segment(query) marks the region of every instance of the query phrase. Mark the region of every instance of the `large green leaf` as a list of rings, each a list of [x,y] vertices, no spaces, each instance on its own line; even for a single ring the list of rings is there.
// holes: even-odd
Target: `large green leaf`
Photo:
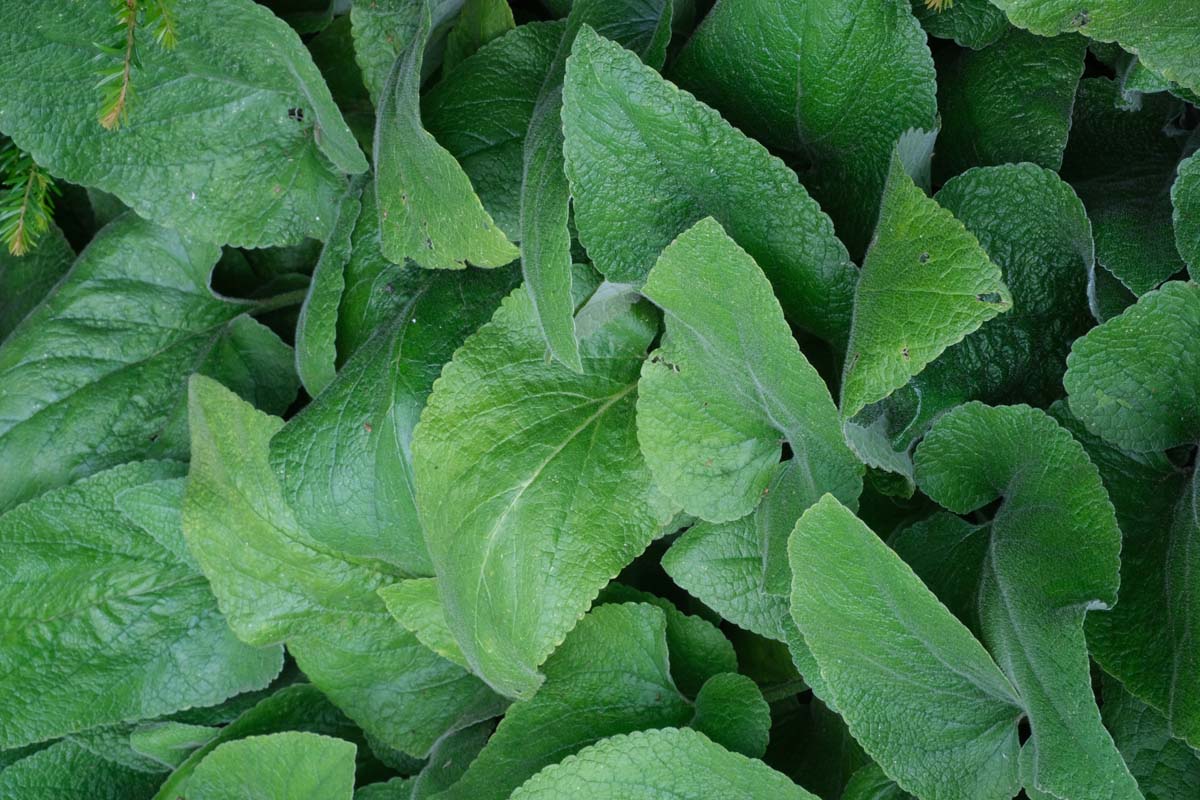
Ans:
[[[833,0],[787,4],[772,0],[721,0],[710,12],[673,65],[670,77],[725,114],[736,126],[770,146],[792,151],[807,168],[801,178],[837,225],[838,232],[856,257],[866,249],[877,217],[891,153],[899,137],[909,129],[933,130],[937,113],[934,66],[925,37],[906,0],[858,0],[849,4]]]
[[[252,736],[260,736],[285,731],[306,731],[353,741],[357,744],[366,745],[360,730],[344,715],[314,686],[302,683],[283,688],[262,699],[223,726],[215,736],[190,754],[172,773],[159,789],[153,800],[176,800],[180,797],[187,797],[189,782],[197,767],[218,745]],[[359,747],[360,762],[369,751],[364,745]]]
[[[1084,206],[1069,186],[1051,171],[1028,163],[971,169],[947,182],[935,198],[975,235],[991,260],[1000,267],[1014,305],[1009,312],[988,321],[958,344],[950,347],[905,386],[852,421],[848,428],[859,445],[869,437],[879,440],[880,454],[897,462],[891,469],[911,478],[911,449],[938,416],[957,405],[974,399],[993,404],[1024,402],[1044,407],[1062,395],[1062,375],[1071,343],[1094,324],[1088,305],[1088,284],[1095,260],[1091,229]],[[869,463],[888,468],[889,462],[877,454]]]
[[[103,129],[97,120],[102,97],[95,85],[99,59],[121,58],[97,52],[95,41],[111,29],[113,11],[104,2],[66,5],[56,0],[33,0],[0,8],[0,129],[56,176],[112,193],[143,216],[199,239],[254,247],[298,242],[307,236],[322,238],[330,231],[337,201],[346,186],[341,173],[362,173],[368,166],[311,58],[294,31],[252,0],[218,0],[178,3],[172,12],[179,35],[177,47],[167,50],[147,40],[140,42],[129,117],[116,132]]]
[[[417,34],[420,14],[427,0],[352,0],[350,11],[355,60],[360,68],[362,79],[373,102],[378,105],[392,67],[397,58]],[[463,0],[459,0],[452,5],[461,6]]]
[[[1178,739],[1173,739],[1166,720],[1152,708],[1142,703],[1112,678],[1103,680],[1103,719],[1124,759],[1137,780],[1146,800],[1186,800],[1200,794],[1200,752]]]
[[[390,308],[378,301],[380,318],[386,310],[390,315],[358,349],[324,390],[271,440],[271,463],[299,523],[313,538],[351,558],[387,564],[390,570],[404,576],[433,575],[415,504],[410,450],[413,430],[436,377],[461,342],[488,319],[515,282],[516,270],[450,272],[408,268],[382,273],[388,289],[380,292]]]
[[[837,411],[824,381],[800,351],[764,273],[712,218],[703,219],[664,249],[641,292],[664,311],[666,329],[663,344],[643,365],[638,398],[638,439],[658,486],[688,513],[716,523],[745,517],[759,502],[781,458],[781,443],[789,444],[803,491],[814,499],[827,491],[852,504],[861,490],[862,469],[842,437]]]
[[[241,393],[265,402],[272,411],[282,412],[295,396],[295,382],[277,367],[290,371],[291,351],[273,335],[249,319],[233,322],[252,305],[216,298],[208,288],[209,274],[218,257],[219,249],[126,214],[101,231],[50,295],[0,344],[0,463],[22,467],[0,471],[0,510],[96,471],[142,457],[187,457],[183,382],[195,370],[230,380]]]
[[[976,596],[982,639],[1019,693],[1020,704],[1029,720],[1031,734],[1022,751],[1022,776],[1027,788],[1069,800],[1140,797],[1135,783],[1102,726],[1093,695],[1083,624],[1088,610],[1111,608],[1117,600],[1120,536],[1114,513],[1097,471],[1080,444],[1043,412],[1024,406],[990,407],[971,402],[941,417],[914,454],[918,484],[927,495],[955,513],[968,515],[999,499],[1001,503],[992,518]]]
[[[418,506],[450,628],[472,669],[499,692],[527,699],[543,680],[537,670],[603,586],[634,558],[671,518],[674,510],[653,485],[636,441],[635,406],[638,372],[657,325],[644,306],[629,306],[581,342],[582,374],[545,359],[545,343],[527,292],[521,287],[507,298],[490,323],[466,341],[438,379],[414,435],[413,454]],[[587,296],[581,272],[574,280],[577,297]]]
[[[585,25],[638,53],[653,67],[661,67],[671,33],[672,5],[671,0],[579,0],[572,4],[564,33],[541,87],[524,143],[520,207],[521,262],[525,283],[552,356],[577,372],[582,370],[574,323],[571,284],[570,188],[565,173],[562,118],[562,86],[566,63],[576,36]]]
[[[1185,268],[1173,237],[1171,192],[1185,140],[1166,131],[1169,122],[1183,109],[1180,102],[1166,93],[1142,96],[1132,109],[1121,101],[1119,85],[1106,78],[1085,78],[1080,83],[1070,135],[1061,170],[1062,177],[1073,185],[1087,208],[1095,230],[1097,261],[1138,296]]]
[[[70,267],[76,257],[60,228],[54,225],[31,252],[19,257],[11,255],[6,248],[0,250],[0,342],[4,339],[30,311],[38,305]]]
[[[953,40],[963,47],[974,49],[984,48],[1001,38],[1010,27],[1003,12],[986,0],[957,0],[949,5],[943,4],[939,7],[926,5],[925,0],[911,0],[914,13],[929,36]]]
[[[794,173],[761,146],[726,123],[719,114],[673,86],[623,48],[585,29],[577,37],[567,66],[563,114],[566,162],[580,239],[599,270],[611,281],[642,284],[660,253],[676,236],[706,216],[713,216],[765,271],[791,322],[824,338],[843,343],[848,331],[855,271],[842,244],[835,238],[831,222],[800,185]]]
[[[1200,364],[1190,344],[1200,332],[1200,286],[1174,282],[1146,295],[1123,314],[1076,341],[1065,378],[1077,433],[1098,465],[1115,505],[1124,540],[1121,570],[1121,601],[1111,614],[1088,622],[1089,641],[1098,662],[1139,698],[1166,716],[1175,735],[1200,745],[1200,598],[1185,588],[1200,580],[1200,474],[1193,464],[1182,468],[1163,451],[1184,443],[1193,451],[1200,434],[1200,416],[1195,408],[1200,394]]]
[[[934,800],[1007,800],[1019,789],[1017,720],[1021,713],[1015,689],[976,639],[948,612],[895,553],[832,496],[827,496],[803,513],[788,544],[792,575],[791,612],[820,668],[829,693],[864,749],[905,789]]]
[[[1043,36],[1074,31],[1099,42],[1117,42],[1125,49],[1138,55],[1141,60],[1170,79],[1190,88],[1200,90],[1200,65],[1193,56],[1200,46],[1200,7],[1193,3],[1168,0],[1104,0],[1082,3],[1077,0],[992,0],[993,4],[1004,10],[1014,24]]]
[[[466,0],[460,15],[448,32],[443,59],[443,70],[448,72],[486,44],[515,28],[515,21],[507,0]]]
[[[546,768],[521,786],[512,796],[513,800],[558,800],[566,796],[586,797],[590,800],[659,800],[665,796],[686,800],[814,800],[814,796],[794,784],[785,776],[759,761],[728,751],[701,734],[691,730],[666,728],[605,739],[556,765]]]
[[[978,51],[950,52],[939,60],[938,100],[942,121],[934,164],[935,179],[940,182],[970,167],[1029,162],[1056,170],[1060,167],[1070,128],[1077,86],[1083,71],[1086,40],[1078,36],[1061,36],[1049,39],[1011,28],[1000,40]]]
[[[377,178],[375,185],[383,256],[398,264],[409,258],[426,268],[461,269],[467,266],[496,267],[512,262],[519,254],[481,204],[466,173],[450,153],[446,151],[422,125],[419,94],[425,45],[432,25],[429,0],[416,1],[417,29],[399,53],[384,85],[379,103],[374,148],[374,159]]]
[[[183,467],[169,462],[147,462],[119,467],[48,493],[0,517],[0,603],[5,609],[0,628],[0,749],[53,738],[102,724],[152,717],[197,705],[212,705],[240,692],[263,687],[278,673],[283,660],[279,647],[255,648],[239,642],[226,624],[204,578],[185,554],[178,516]]]
[[[387,582],[385,574],[356,563],[303,530],[287,503],[267,457],[270,438],[282,427],[282,421],[257,411],[217,384],[199,376],[191,381],[189,420],[192,434],[192,460],[183,507],[186,540],[210,581],[232,629],[245,641],[257,644],[285,641],[307,676],[366,731],[392,746],[421,757],[445,731],[488,717],[497,707],[495,698],[477,680],[430,651],[392,619],[375,590]]]
[[[643,729],[682,726],[693,718],[692,705],[676,689],[669,672],[665,614],[655,607],[642,604],[611,604],[598,606],[588,613],[544,664],[545,682],[530,699],[511,705],[490,741],[457,784],[438,796],[440,800],[502,800],[542,768],[605,737]]]
[[[63,740],[16,761],[0,771],[0,797],[10,800],[145,800],[151,796],[161,779],[161,774],[138,771],[94,753],[69,740]]]
[[[999,268],[989,258],[974,235],[947,210],[925,195],[906,173],[899,157],[893,155],[875,236],[865,258],[855,294],[854,316],[843,377],[841,411],[849,419],[868,404],[884,399],[942,353],[1013,304]]]
[[[354,763],[355,747],[351,742],[307,732],[284,732],[261,736],[254,736],[221,744],[202,760],[195,770],[187,786],[189,800],[224,800],[235,797],[245,800],[351,800],[354,787]]]

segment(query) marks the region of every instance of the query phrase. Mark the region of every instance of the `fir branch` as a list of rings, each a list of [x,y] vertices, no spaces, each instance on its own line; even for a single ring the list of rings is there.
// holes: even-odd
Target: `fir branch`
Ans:
[[[0,148],[0,183],[4,188],[0,190],[0,238],[13,256],[24,256],[36,246],[38,239],[48,231],[53,217],[53,198],[59,192],[50,175],[27,154],[20,150],[10,141]]]
[[[106,130],[117,130],[126,119],[133,94],[133,79],[135,71],[141,67],[137,43],[138,27],[148,28],[158,46],[167,50],[174,48],[177,42],[177,34],[172,7],[174,0],[111,0],[117,21],[112,35],[118,43],[111,45],[96,44],[101,51],[115,60],[101,70],[97,87],[103,89],[103,97],[99,118],[100,123]]]
[[[953,0],[924,0],[924,4],[927,9],[939,13],[953,6]]]

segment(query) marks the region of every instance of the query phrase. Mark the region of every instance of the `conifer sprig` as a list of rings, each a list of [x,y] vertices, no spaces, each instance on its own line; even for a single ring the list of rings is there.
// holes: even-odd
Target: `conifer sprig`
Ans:
[[[0,208],[0,238],[13,256],[23,256],[35,247],[39,238],[48,231],[53,216],[54,198],[59,192],[50,175],[26,154],[9,141],[0,146]]]
[[[97,85],[102,91],[102,102],[98,118],[101,125],[108,130],[117,130],[126,119],[133,96],[133,76],[141,66],[138,45],[138,28],[148,29],[158,47],[171,50],[177,43],[177,34],[172,6],[174,0],[110,0],[113,6],[115,20],[111,44],[98,43],[97,47],[111,59],[100,71]]]

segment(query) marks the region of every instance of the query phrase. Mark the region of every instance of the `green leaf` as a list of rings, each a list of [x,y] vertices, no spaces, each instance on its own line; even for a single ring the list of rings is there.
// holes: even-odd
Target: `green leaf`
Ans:
[[[524,143],[538,99],[564,33],[564,22],[538,22],[523,24],[515,30],[489,43],[426,92],[422,99],[422,117],[426,127],[460,164],[495,222],[514,242],[520,239],[520,197],[524,173]]]
[[[1022,772],[1026,787],[1069,800],[1099,798],[1139,798],[1137,787],[1102,726],[1093,697],[1083,623],[1087,610],[1111,608],[1117,600],[1120,532],[1098,472],[1079,443],[1045,413],[1025,406],[990,407],[971,402],[943,416],[916,450],[917,483],[929,497],[959,515],[974,512],[1002,498],[992,520],[977,596],[982,639],[1017,689],[1032,732],[1022,752]]]
[[[644,306],[633,306],[581,342],[582,375],[544,357],[545,344],[528,295],[522,287],[506,298],[497,314],[459,349],[435,385],[414,436],[413,454],[418,504],[449,625],[473,671],[501,693],[527,699],[542,681],[537,669],[590,604],[598,590],[644,549],[675,511],[654,487],[637,445],[634,416],[638,371],[656,327]],[[581,296],[587,289],[576,276],[575,287]]]
[[[843,416],[850,419],[868,404],[881,400],[903,385],[949,347],[1013,305],[999,268],[992,262],[975,237],[951,213],[926,196],[906,174],[898,157],[893,157],[875,236],[865,259],[855,294],[854,315],[843,378],[841,408]]]
[[[449,627],[439,592],[436,578],[414,578],[385,586],[378,590],[392,616],[409,631],[413,632],[422,643],[432,651],[465,669],[469,669],[469,664]]]
[[[1176,245],[1180,254],[1189,267],[1190,274],[1194,280],[1200,279],[1200,155],[1195,153],[1180,163],[1176,179],[1172,187],[1171,194]]]
[[[733,646],[720,629],[703,617],[685,614],[668,600],[614,581],[603,589],[597,599],[596,603],[647,603],[657,607],[666,614],[666,634],[671,657],[670,662],[671,676],[679,690],[687,697],[694,698],[709,679],[720,673],[738,671],[738,658]]]
[[[567,19],[567,26],[541,88],[524,142],[520,211],[521,262],[525,283],[552,356],[578,373],[582,370],[573,315],[571,276],[570,188],[565,173],[562,120],[562,87],[566,62],[578,33],[585,25],[635,51],[653,67],[661,67],[671,33],[672,7],[670,0],[579,0],[573,3]]]
[[[762,501],[750,514],[726,523],[699,522],[677,539],[661,560],[663,568],[678,585],[734,624],[763,636],[786,642],[785,630],[790,624],[788,609],[791,575],[787,559],[787,541],[800,514],[823,494],[807,482],[799,461],[790,460],[777,465],[773,470]]]
[[[411,800],[421,800],[432,797],[438,797],[457,782],[476,759],[488,741],[496,726],[494,721],[488,720],[452,733],[440,739],[431,752],[429,758],[418,774],[412,779]]]
[[[953,40],[960,46],[978,50],[988,46],[1002,37],[1009,27],[1005,14],[987,0],[956,0],[950,5],[943,4],[940,9],[926,5],[925,0],[912,0],[913,12],[929,36]]]
[[[1062,394],[1062,373],[1071,343],[1095,323],[1088,306],[1088,284],[1095,260],[1091,229],[1084,206],[1069,186],[1052,172],[1029,163],[971,169],[946,183],[935,199],[958,218],[1001,270],[1012,297],[1012,310],[985,323],[957,345],[953,345],[902,388],[877,405],[867,408],[846,426],[865,461],[911,478],[911,449],[937,417],[954,406],[974,399],[993,404],[1023,402],[1045,407]]]
[[[330,800],[351,800],[353,794],[355,746],[350,742],[306,732],[286,732],[262,736],[254,736],[221,744],[197,766],[188,785],[188,800],[223,800],[234,797],[250,800],[307,800],[317,797]]]
[[[516,281],[516,270],[448,272],[410,268],[384,269],[365,285],[378,297],[369,315],[381,322],[322,393],[272,437],[270,459],[283,492],[301,527],[313,538],[353,559],[404,576],[433,575],[415,503],[411,456],[412,433],[436,377],[462,341],[487,320]],[[360,252],[356,248],[350,260],[358,272]]]
[[[681,726],[693,717],[692,705],[677,690],[669,673],[665,615],[657,608],[643,604],[609,604],[596,607],[585,616],[544,664],[545,681],[530,699],[512,705],[487,744],[460,781],[439,796],[439,800],[502,800],[541,769],[605,737],[650,728]]]
[[[1015,690],[978,641],[946,610],[907,565],[836,499],[827,495],[802,515],[788,544],[793,574],[791,612],[817,662],[828,690],[858,742],[906,790],[931,798],[1011,798],[1018,790],[1016,722],[1021,713]]]
[[[808,169],[800,173],[806,186],[834,220],[839,234],[856,258],[867,248],[878,213],[893,148],[906,129],[933,129],[937,114],[934,67],[925,36],[905,0],[875,0],[846,4],[835,0],[790,4],[766,0],[718,3],[690,40],[669,73],[682,86],[727,115],[732,124],[770,146],[793,152]]]
[[[1170,79],[1193,89],[1200,89],[1200,67],[1190,55],[1200,48],[1200,7],[1163,0],[1110,0],[1081,4],[1074,0],[993,0],[993,4],[1004,10],[1013,24],[1043,36],[1066,32],[1077,32],[1099,42],[1115,42]]]
[[[1200,286],[1191,282],[1171,282],[1143,296],[1138,303],[1074,343],[1064,379],[1072,411],[1096,434],[1123,448],[1137,452],[1153,452],[1200,441],[1200,353],[1188,345],[1200,332]]]
[[[1183,469],[1161,451],[1186,443],[1192,453],[1200,434],[1200,417],[1194,407],[1200,394],[1200,363],[1186,345],[1200,328],[1200,288],[1191,283],[1172,282],[1143,296],[1135,306],[1076,341],[1065,378],[1076,433],[1097,463],[1114,502],[1125,542],[1121,568],[1121,601],[1111,614],[1089,623],[1088,633],[1097,661],[1136,695],[1168,718],[1175,735],[1200,744],[1200,645],[1200,601],[1191,593],[1178,588],[1193,585],[1200,575],[1200,475],[1193,464]]]
[[[218,256],[218,249],[127,214],[101,231],[63,279],[0,346],[0,463],[24,465],[0,474],[0,510],[101,469],[146,457],[186,457],[187,449],[183,412],[183,381],[193,370],[226,377],[244,363],[241,354],[262,353],[263,335],[229,323],[252,306],[215,297],[208,288],[209,274]],[[264,391],[277,397],[273,410],[282,411],[295,395],[277,373],[255,375],[252,369],[236,387],[253,396],[261,379]],[[290,370],[290,351],[272,334],[261,331],[285,357],[284,366]]]
[[[373,103],[378,106],[393,65],[397,58],[418,34],[420,14],[426,7],[427,0],[352,0],[350,12],[355,58]],[[461,0],[453,5],[461,7]],[[424,47],[424,41],[417,46]]]
[[[757,685],[751,678],[735,673],[725,673],[715,676],[705,683],[695,700],[695,715],[689,726],[707,735],[715,742],[734,752],[753,758],[761,758],[766,751],[771,723],[770,709]]]
[[[1184,800],[1200,792],[1200,752],[1173,738],[1166,720],[1162,716],[1127,692],[1117,681],[1105,677],[1103,684],[1103,719],[1131,772],[1137,780],[1146,800]]]
[[[406,257],[429,269],[461,269],[467,266],[498,267],[513,261],[519,253],[483,207],[462,167],[421,124],[419,95],[424,47],[432,25],[428,0],[421,0],[416,32],[399,53],[384,86],[379,102],[374,151],[377,178],[375,185],[383,256],[400,265]]]
[[[1181,102],[1166,94],[1143,96],[1136,108],[1130,109],[1121,101],[1119,85],[1105,78],[1086,78],[1080,82],[1068,146],[1065,152],[1061,173],[1063,178],[1072,184],[1083,201],[1094,226],[1098,262],[1138,296],[1185,268],[1173,239],[1170,192],[1183,151],[1184,139],[1166,132],[1166,125],[1181,111]]]
[[[0,248],[0,343],[4,340],[25,316],[39,304],[59,280],[69,269],[75,258],[74,252],[59,228],[54,225],[32,251],[20,257],[11,255],[6,248]]]
[[[249,0],[217,0],[173,5],[178,29],[185,32],[175,48],[138,47],[137,96],[125,125],[108,132],[95,121],[101,98],[96,86],[96,35],[111,28],[110,4],[92,2],[69,8],[53,0],[33,0],[0,11],[0,30],[6,31],[0,57],[0,129],[58,178],[113,193],[142,216],[194,238],[249,247],[295,243],[307,236],[323,238],[330,230],[337,201],[346,186],[341,173],[362,173],[368,165],[298,35],[263,7]],[[303,110],[303,119],[289,113],[289,109]],[[56,76],[52,83],[44,80],[48,70]]]
[[[173,528],[155,530],[155,522],[122,513],[122,494],[162,480],[176,486],[183,469],[165,461],[122,466],[44,495],[0,517],[0,602],[6,610],[0,629],[0,671],[6,676],[0,694],[0,747],[7,748],[49,739],[98,725],[155,716],[196,705],[212,705],[240,692],[263,687],[277,674],[283,661],[280,648],[252,648],[236,640],[218,611],[203,575],[158,537],[181,539],[176,516]]]
[[[664,311],[666,330],[663,344],[643,366],[638,399],[638,440],[659,487],[688,513],[717,523],[741,518],[757,506],[779,462],[782,442],[789,444],[805,491],[814,498],[827,491],[853,503],[861,490],[861,467],[842,439],[836,408],[823,380],[800,351],[765,275],[712,218],[706,218],[678,237],[661,255],[641,292]]]
[[[506,0],[466,0],[458,18],[447,34],[442,69],[447,73],[487,43],[516,28],[513,14]]]
[[[1078,36],[1060,36],[1048,40],[1011,27],[998,41],[978,51],[962,51],[939,60],[938,98],[942,121],[935,162],[935,177],[940,183],[970,167],[1023,162],[1030,162],[1055,170],[1060,167],[1069,132],[1077,85],[1083,72],[1086,40]]]
[[[161,778],[161,774],[139,772],[95,754],[67,739],[18,760],[0,772],[0,797],[24,800],[143,800],[151,796]]]
[[[189,782],[197,767],[218,745],[252,736],[260,736],[288,730],[306,731],[358,742],[363,745],[362,734],[355,725],[332,704],[321,691],[309,684],[297,684],[280,689],[256,703],[219,730],[216,736],[191,753],[159,789],[153,800],[174,800],[188,796]],[[365,746],[359,746],[360,760],[365,754]]]
[[[877,764],[869,764],[855,772],[846,786],[840,800],[909,800],[912,796],[907,793],[888,777]]]
[[[268,461],[268,443],[283,422],[253,409],[218,384],[200,377],[191,380],[190,423],[193,440],[192,464],[184,501],[184,528],[188,544],[210,580],[223,612],[240,638],[253,644],[285,641],[301,668],[332,700],[369,733],[408,753],[423,756],[442,733],[489,716],[497,701],[478,681],[424,647],[393,620],[374,591],[387,582],[385,574],[352,562],[302,529],[286,501]]]
[[[376,783],[363,786],[354,793],[354,800],[411,800],[414,780],[410,778],[395,778],[384,783]]]
[[[137,753],[160,763],[172,770],[185,761],[188,755],[212,740],[219,732],[220,728],[169,721],[144,723],[130,733],[130,747]]]
[[[362,186],[353,186],[339,204],[333,228],[318,260],[296,324],[295,341],[296,371],[308,394],[314,398],[335,379],[337,365],[336,339],[338,310],[345,286],[344,267],[352,255],[352,237],[361,209]]]
[[[712,215],[764,270],[792,323],[834,342],[844,342],[848,331],[855,271],[842,244],[835,238],[831,222],[799,184],[795,174],[759,144],[741,134],[711,109],[669,84],[633,54],[585,29],[577,38],[567,66],[563,114],[566,162],[580,239],[598,268],[610,281],[642,284],[663,248],[703,217]]]

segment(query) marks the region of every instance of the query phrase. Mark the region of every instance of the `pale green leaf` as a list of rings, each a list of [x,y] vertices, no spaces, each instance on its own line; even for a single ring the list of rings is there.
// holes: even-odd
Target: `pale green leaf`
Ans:
[[[925,195],[905,172],[898,157],[893,156],[876,232],[865,259],[855,294],[854,315],[843,377],[841,411],[849,419],[867,405],[883,399],[903,385],[949,347],[1013,305],[999,268],[990,260],[976,238],[952,214]]]
[[[225,800],[236,797],[242,800],[351,800],[353,794],[355,745],[347,741],[305,732],[285,732],[261,736],[253,736],[221,744],[205,757],[196,768],[188,785],[188,800]]]
[[[714,676],[705,683],[695,700],[695,715],[689,725],[731,751],[753,758],[761,758],[766,751],[771,723],[770,709],[756,683],[749,677],[735,673],[725,673]]]
[[[794,784],[785,776],[759,761],[729,751],[693,730],[667,728],[605,739],[556,765],[543,770],[513,793],[512,800],[560,800],[564,797],[586,797],[590,800],[659,800],[665,796],[680,800],[813,800],[814,796]]]
[[[843,440],[835,405],[823,380],[801,352],[763,271],[710,217],[681,234],[662,254],[648,276],[642,293],[664,311],[666,331],[662,345],[643,366],[638,399],[638,439],[659,487],[689,513],[716,523],[742,518],[758,504],[779,462],[783,442],[791,447],[797,480],[813,499],[828,491],[853,504],[861,490],[861,467]]]

